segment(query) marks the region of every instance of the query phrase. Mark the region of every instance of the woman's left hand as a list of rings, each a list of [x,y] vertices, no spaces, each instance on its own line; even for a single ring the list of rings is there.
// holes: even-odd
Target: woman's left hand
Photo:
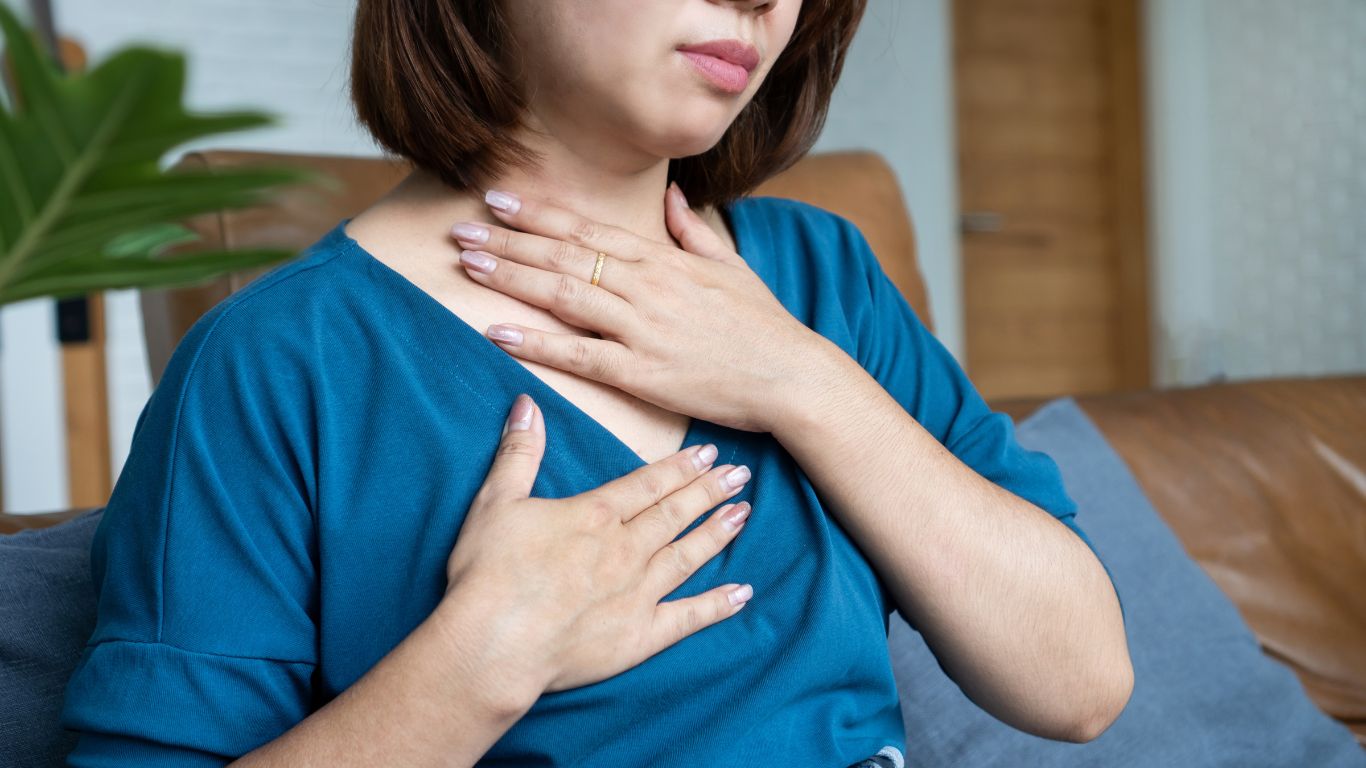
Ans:
[[[492,212],[509,227],[488,226],[488,239],[481,243],[455,235],[462,245],[491,256],[492,271],[483,271],[462,251],[467,274],[480,283],[550,311],[566,323],[597,333],[601,338],[549,332],[504,322],[489,327],[485,334],[507,352],[610,385],[669,410],[747,431],[771,431],[771,420],[793,385],[808,379],[830,343],[792,316],[748,265],[687,204],[681,192],[672,184],[665,197],[666,225],[682,248],[673,247],[536,200],[516,200],[504,210],[497,207],[499,192],[485,196]],[[597,287],[590,283],[599,250],[607,254]],[[517,343],[496,336],[499,327],[521,333]]]

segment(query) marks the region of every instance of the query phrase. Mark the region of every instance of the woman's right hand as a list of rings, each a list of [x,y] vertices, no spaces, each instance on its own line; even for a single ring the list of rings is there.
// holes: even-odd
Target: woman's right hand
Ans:
[[[725,482],[732,464],[711,469],[715,446],[690,446],[592,490],[560,500],[529,497],[546,446],[543,416],[529,395],[520,394],[514,403],[490,471],[473,501],[448,562],[446,600],[457,594],[472,596],[487,609],[487,629],[510,668],[499,670],[511,679],[533,681],[539,693],[573,688],[604,680],[634,666],[685,637],[737,613],[753,593],[749,585],[726,584],[688,598],[659,602],[736,537],[750,508],[748,502],[725,505],[686,536],[673,540],[708,509],[738,493],[749,477],[745,467],[734,489]]]

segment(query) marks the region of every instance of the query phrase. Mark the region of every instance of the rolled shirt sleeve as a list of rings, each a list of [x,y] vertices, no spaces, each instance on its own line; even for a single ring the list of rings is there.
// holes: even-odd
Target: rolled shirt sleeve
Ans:
[[[223,765],[280,736],[311,712],[313,672],[317,664],[315,539],[311,499],[310,402],[304,377],[290,368],[287,357],[250,311],[249,291],[221,303],[204,315],[177,347],[164,376],[138,418],[129,454],[92,540],[91,565],[97,600],[97,623],[67,686],[60,723],[80,735],[67,763],[73,766]]]

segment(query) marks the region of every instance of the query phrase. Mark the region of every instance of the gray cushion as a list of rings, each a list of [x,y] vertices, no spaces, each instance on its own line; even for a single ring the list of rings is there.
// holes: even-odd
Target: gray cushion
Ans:
[[[1125,610],[1128,642],[1135,673],[1134,692],[1125,710],[1108,730],[1085,745],[1049,740],[1019,731],[992,717],[967,698],[939,666],[920,635],[897,614],[892,617],[890,644],[907,732],[907,765],[912,768],[944,766],[1180,766],[1191,768],[1206,766],[1366,766],[1366,754],[1347,728],[1314,706],[1293,672],[1264,653],[1233,604],[1185,552],[1176,536],[1151,506],[1125,464],[1071,397],[1050,401],[1018,426],[1017,439],[1027,448],[1048,453],[1060,466],[1067,490],[1078,505],[1077,523],[1094,542],[1098,556],[1110,569]]]
[[[65,687],[95,626],[95,605],[89,558],[92,537],[104,510],[100,506],[55,526],[0,537],[0,767],[60,766],[75,743],[75,734],[62,730],[58,723]]]

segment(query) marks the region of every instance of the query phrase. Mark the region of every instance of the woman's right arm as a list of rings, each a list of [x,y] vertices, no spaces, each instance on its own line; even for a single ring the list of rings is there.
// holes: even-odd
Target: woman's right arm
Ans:
[[[706,510],[738,492],[744,486],[724,481],[732,465],[714,468],[695,445],[583,494],[565,499],[529,498],[545,445],[544,419],[529,396],[520,395],[514,403],[493,464],[466,517],[448,562],[448,590],[433,614],[349,688],[276,739],[240,758],[233,766],[472,765],[546,692],[587,685],[618,674],[691,634],[737,613],[752,593],[747,585],[727,584],[689,598],[659,602],[738,535],[749,505],[726,505],[686,536],[675,538]]]
[[[353,685],[277,739],[249,753],[230,765],[245,768],[272,766],[353,766],[394,765],[472,766],[533,705],[537,697],[534,682],[511,680],[500,662],[498,648],[483,619],[488,610],[475,595],[452,592],[435,612]]]

